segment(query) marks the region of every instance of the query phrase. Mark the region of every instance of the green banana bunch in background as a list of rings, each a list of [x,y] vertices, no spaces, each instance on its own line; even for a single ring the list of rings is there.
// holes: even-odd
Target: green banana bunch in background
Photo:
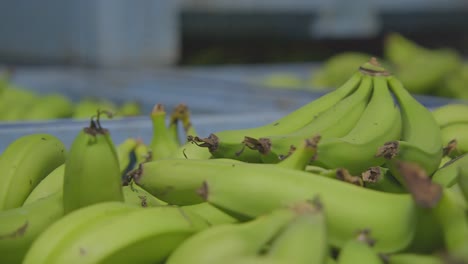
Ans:
[[[452,103],[437,108],[432,111],[434,117],[441,130],[442,142],[446,147],[453,142],[453,146],[448,146],[452,149],[448,149],[447,155],[453,158],[461,155],[468,152],[468,104]]]

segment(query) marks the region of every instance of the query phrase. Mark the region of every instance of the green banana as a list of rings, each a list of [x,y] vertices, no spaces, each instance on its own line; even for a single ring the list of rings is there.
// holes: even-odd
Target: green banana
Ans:
[[[321,68],[314,72],[311,79],[311,84],[315,87],[327,87],[329,88],[338,86],[345,82],[356,70],[360,66],[369,60],[372,56],[368,54],[357,52],[344,52],[328,58]]]
[[[308,263],[325,263],[325,262],[329,255],[329,248],[327,240],[326,220],[319,200],[315,200],[315,210],[309,210],[299,215],[284,227],[282,231],[274,239],[266,254],[267,258],[277,261],[283,261],[283,263],[310,264]]]
[[[105,202],[97,204],[91,205],[74,211],[66,215],[54,223],[41,234],[32,244],[23,261],[24,264],[31,263],[37,264],[40,263],[53,263],[53,258],[57,257],[56,251],[57,252],[61,250],[68,244],[74,242],[75,238],[74,236],[78,236],[87,229],[94,226],[104,225],[110,223],[111,219],[138,210],[138,207],[120,202]]]
[[[50,173],[43,179],[41,181],[32,191],[27,198],[23,204],[23,206],[34,202],[40,199],[62,191],[63,187],[63,177],[65,169],[65,164],[62,164]]]
[[[307,139],[300,145],[296,148],[292,148],[292,153],[287,155],[284,159],[277,164],[277,166],[294,169],[301,170],[305,170],[307,166],[316,156],[317,145],[320,139],[320,136],[316,136],[309,139]]]
[[[189,134],[187,142],[179,147],[170,157],[170,158],[191,159],[208,159],[212,158],[212,155],[208,149],[209,148],[202,148],[195,143],[194,144],[193,139]]]
[[[385,261],[386,264],[445,264],[444,260],[441,258],[437,256],[433,255],[427,255],[407,253],[400,253],[398,254],[394,254],[386,255],[383,257]]]
[[[432,113],[438,125],[442,128],[449,125],[456,123],[468,123],[468,104],[455,103],[451,103],[446,105],[435,108]]]
[[[207,227],[205,221],[197,216],[188,212],[184,212],[178,207],[158,207],[143,209],[130,209],[125,206],[120,206],[119,210],[115,210],[108,212],[107,216],[100,211],[95,210],[99,205],[103,206],[108,203],[102,203],[97,205],[85,208],[58,221],[38,238],[27,255],[24,263],[46,263],[50,264],[61,263],[160,263],[169,256],[173,250],[189,237]],[[94,214],[87,213],[94,209]],[[83,217],[86,213],[88,217]]]
[[[230,259],[234,257],[257,255],[273,237],[280,232],[282,228],[295,218],[297,213],[290,209],[281,208],[273,211],[270,213],[248,222],[237,224],[228,224],[215,226],[194,235],[181,244],[168,258],[166,264],[198,263],[202,264],[219,263],[226,259]]]
[[[396,162],[401,161],[413,162],[419,165],[430,176],[438,167],[442,158],[443,153],[441,132],[433,116],[429,110],[421,104],[405,89],[400,81],[393,76],[389,76],[388,81],[390,88],[396,97],[400,107],[402,122],[402,132],[400,141],[391,141],[387,143],[378,151],[377,156],[382,156],[388,159],[386,163],[392,173],[399,182],[404,185],[403,179],[396,168]]]
[[[79,208],[96,203],[108,201],[123,201],[121,177],[117,153],[110,137],[108,130],[101,127],[98,116],[97,121],[91,120],[90,126],[83,129],[77,135],[72,143],[65,165],[63,190],[64,196],[64,205],[65,213],[68,213]]]
[[[63,118],[71,117],[73,113],[74,106],[70,99],[60,94],[51,94],[49,95],[43,96],[33,104],[25,113],[22,119],[27,120],[43,120]]]
[[[357,237],[346,242],[340,252],[337,259],[337,264],[353,264],[357,263],[368,264],[384,264],[383,260],[380,257],[372,248],[374,241],[370,238],[368,234],[368,230],[363,230],[365,231],[360,231]]]
[[[13,208],[20,207],[37,184],[52,171],[65,162],[66,149],[63,143],[56,137],[49,134],[37,133],[20,137],[8,145],[0,158],[0,169],[2,172],[0,179],[0,211]]]
[[[162,104],[156,104],[151,113],[151,118],[153,129],[153,133],[152,138],[150,144],[150,148],[152,152],[152,156],[153,160],[170,157],[178,148],[179,144],[170,133],[169,128],[165,125],[166,119],[166,113]]]
[[[142,106],[140,102],[136,101],[129,101],[124,103],[119,107],[117,112],[119,116],[137,116],[141,114],[142,110],[141,111]]]
[[[222,157],[227,158],[241,158],[244,160],[258,159],[258,152],[244,147],[243,142],[245,136],[256,138],[268,136],[281,135],[292,133],[312,122],[321,113],[332,107],[352,93],[359,86],[362,77],[362,73],[356,72],[342,85],[335,90],[328,93],[284,116],[268,124],[256,127],[236,130],[227,130],[217,132],[206,138],[191,137],[192,141],[200,145],[209,149],[214,158],[218,158]],[[311,136],[310,134],[302,138],[302,140]],[[242,158],[238,153],[242,150]]]
[[[252,218],[287,204],[314,197],[318,195],[323,203],[325,208],[330,244],[339,247],[354,235],[355,230],[367,228],[371,229],[377,241],[376,249],[386,252],[393,252],[405,248],[412,240],[416,218],[414,202],[409,194],[397,194],[378,192],[307,172],[284,168],[271,164],[252,164],[248,163],[211,160],[171,160],[167,159],[144,163],[139,172],[134,177],[135,183],[159,198],[172,204],[184,205],[200,203],[205,200],[229,213],[234,213],[245,218]],[[355,210],[355,206],[366,206],[366,211]],[[388,225],[396,227],[389,231]],[[343,222],[346,218],[354,221]]]
[[[393,32],[385,35],[384,46],[384,54],[387,59],[392,63],[397,65],[401,65],[413,59],[421,53],[419,52],[425,51],[425,48],[407,39],[398,33]]]
[[[39,100],[39,96],[35,93],[26,89],[18,87],[10,87],[4,91],[3,91],[2,95],[4,102],[0,108],[1,113],[0,119],[6,121],[15,121],[22,120],[23,118],[29,110],[29,106],[33,104]]]
[[[205,203],[201,203],[193,205],[181,206],[181,209],[198,215],[206,220],[210,225],[229,224],[235,223],[239,222],[239,220],[227,214],[221,210],[215,207],[208,203],[204,202]]]
[[[123,186],[122,191],[123,191],[124,201],[125,203],[130,204],[137,205],[143,207],[154,207],[167,205],[167,203],[155,197],[140,187],[134,184],[131,184],[127,186]]]
[[[460,177],[468,178],[468,154],[464,154],[457,157],[444,164],[443,166],[436,170],[432,176],[432,181],[441,185],[444,187],[450,187],[457,183]]]
[[[317,153],[317,157],[312,164],[317,164],[327,168],[345,168],[352,174],[357,174],[361,173],[368,168],[374,166],[379,166],[385,163],[385,159],[375,157],[376,150],[383,144],[388,141],[399,139],[402,125],[400,113],[394,102],[387,85],[386,76],[373,76],[373,91],[371,99],[359,120],[351,131],[342,137],[332,138],[325,138],[318,144]],[[376,73],[378,74],[387,75],[385,71]]]
[[[5,263],[12,264],[21,263],[28,250],[37,237],[53,223],[63,216],[62,194],[55,194],[50,196],[43,198],[22,207],[7,210],[0,212],[0,263]]]
[[[168,125],[169,134],[171,134],[173,138],[173,140],[180,144],[179,127],[179,123],[181,116],[182,115],[183,115],[185,104],[178,104],[173,110],[170,116],[169,121],[169,127]]]
[[[450,257],[462,262],[468,262],[468,218],[463,208],[459,206],[456,196],[449,190],[445,189],[442,194],[441,198],[438,203],[432,210],[432,213],[434,217],[439,223],[442,229],[445,248]]]
[[[441,133],[442,141],[444,145],[449,144],[452,140],[456,140],[456,144],[454,149],[448,154],[451,157],[455,157],[463,154],[468,152],[468,122],[464,123],[457,123],[451,124],[441,128]]]
[[[356,91],[316,117],[313,121],[301,128],[289,134],[277,135],[275,136],[263,137],[256,139],[247,134],[243,142],[247,148],[258,151],[257,155],[259,160],[265,163],[278,163],[280,159],[288,154],[291,144],[295,147],[306,139],[317,134],[321,136],[321,142],[327,138],[340,137],[346,135],[355,125],[360,118],[366,106],[372,90],[372,81],[369,76],[363,75],[361,83]],[[243,153],[237,157],[244,161],[253,161],[244,159]],[[321,157],[317,156],[318,160]]]
[[[368,188],[380,191],[394,193],[405,193],[406,191],[402,185],[394,178],[388,170],[388,168],[380,167],[372,167],[367,170],[361,174],[362,179],[365,187]]]

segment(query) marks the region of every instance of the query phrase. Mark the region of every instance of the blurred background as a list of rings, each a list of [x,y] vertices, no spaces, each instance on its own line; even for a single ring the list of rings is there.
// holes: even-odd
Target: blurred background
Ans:
[[[426,106],[436,106],[452,100],[468,100],[468,0],[398,0],[390,1],[353,0],[152,0],[129,1],[121,0],[49,0],[35,1],[17,0],[13,1],[0,1],[0,60],[3,88],[0,94],[0,120],[11,122],[22,120],[39,120],[63,118],[86,118],[96,109],[96,105],[113,110],[123,116],[147,115],[155,103],[164,103],[170,108],[181,102],[187,103],[194,113],[271,112],[285,112],[296,108],[344,82],[359,65],[373,57],[398,77]],[[39,105],[36,110],[24,111],[24,105]],[[56,110],[39,111],[45,106],[57,105]],[[20,98],[20,103],[3,103]],[[35,111],[42,114],[27,115]]]

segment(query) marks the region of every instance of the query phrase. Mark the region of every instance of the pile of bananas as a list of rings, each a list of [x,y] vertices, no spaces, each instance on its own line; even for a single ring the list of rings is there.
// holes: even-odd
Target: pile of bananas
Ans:
[[[201,263],[256,264],[305,263],[409,263],[468,263],[468,154],[466,137],[456,133],[443,136],[445,128],[468,123],[468,106],[448,105],[431,112],[412,97],[399,80],[390,74],[373,59],[359,67],[346,82],[336,89],[269,124],[246,129],[221,131],[200,138],[190,121],[190,113],[186,105],[181,104],[168,116],[162,104],[157,104],[150,115],[153,127],[153,136],[148,145],[140,139],[129,138],[116,146],[108,130],[101,126],[102,117],[108,112],[100,111],[91,120],[89,126],[78,132],[68,151],[60,140],[50,134],[33,134],[21,137],[10,144],[0,158],[0,263],[50,264],[59,263]],[[180,140],[181,130],[187,139],[185,143]]]
[[[118,117],[139,115],[141,112],[141,107],[139,103],[132,101],[125,102],[121,105],[117,105],[113,102],[106,100],[94,98],[86,98],[76,103],[73,102],[67,97],[58,93],[53,93],[45,95],[41,95],[27,89],[15,85],[9,81],[7,75],[0,78],[0,121],[48,120],[52,119],[69,118],[74,118],[78,119],[87,118],[95,113],[97,108],[106,109],[115,113]]]
[[[422,46],[408,39],[397,33],[391,33],[386,36],[384,43],[384,58],[386,62],[383,63],[403,84],[410,93],[430,95],[461,99],[468,99],[468,64],[464,63],[461,56],[456,50],[448,48],[430,49]],[[365,62],[370,55],[358,52],[346,52],[333,56],[324,63],[323,67],[312,75],[311,85],[317,87],[336,87],[346,80],[356,67]]]

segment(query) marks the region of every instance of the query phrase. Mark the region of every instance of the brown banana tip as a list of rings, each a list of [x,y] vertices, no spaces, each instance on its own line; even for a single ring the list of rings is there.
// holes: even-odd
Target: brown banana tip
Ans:
[[[394,158],[394,157],[398,155],[399,147],[399,142],[397,141],[386,142],[382,147],[381,146],[378,150],[375,156],[378,157],[384,157],[384,158],[389,160]]]
[[[424,169],[417,164],[411,162],[397,161],[396,163],[397,169],[402,176],[404,182],[408,190],[412,196],[416,204],[423,208],[433,208],[437,205],[440,200],[442,196],[443,189],[440,185],[431,181]]]
[[[243,141],[242,142],[245,146],[253,150],[257,150],[260,154],[266,155],[270,153],[272,144],[271,145],[271,140],[267,138],[260,138],[258,139],[246,136],[245,136]]]
[[[190,136],[192,135],[187,136],[187,141],[195,144],[200,147],[204,147],[208,148],[210,152],[215,152],[218,148],[219,141],[218,137],[214,134],[210,134],[207,138],[201,138],[197,136]]]
[[[207,201],[208,199],[209,191],[209,187],[207,182],[205,181],[203,181],[202,186],[197,190],[197,194],[201,196],[203,200]]]
[[[371,57],[371,59],[369,61],[370,64],[376,66],[380,67],[381,66],[376,57]]]
[[[151,112],[151,115],[165,113],[165,108],[163,104],[158,104],[160,103],[156,104],[155,104]]]
[[[452,140],[447,143],[447,144],[443,149],[443,156],[449,156],[451,152],[455,150],[457,147],[457,143],[458,143],[456,139],[452,139]]]
[[[131,182],[132,180],[136,183],[138,184],[141,179],[143,171],[143,165],[144,164],[140,163],[137,168],[127,173],[126,176],[127,182]]]
[[[372,167],[370,168],[361,174],[361,177],[364,182],[374,183],[379,181],[382,176],[382,173],[379,167]]]
[[[356,185],[361,187],[364,186],[363,180],[358,176],[354,176],[350,174],[348,170],[343,168],[340,168],[336,170],[336,178],[342,181]]]

